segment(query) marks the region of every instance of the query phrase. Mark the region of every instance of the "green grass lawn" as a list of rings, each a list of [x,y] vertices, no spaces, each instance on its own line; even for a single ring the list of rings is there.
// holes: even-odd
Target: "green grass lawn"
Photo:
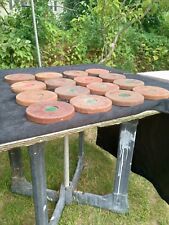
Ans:
[[[169,225],[169,207],[158,195],[151,183],[139,176],[131,173],[129,184],[129,198],[130,210],[128,214],[123,215],[117,214],[101,209],[82,205],[72,204],[66,207],[61,218],[60,225]],[[106,194],[112,191],[113,178],[115,170],[115,164],[116,160],[109,154],[102,150],[94,144],[93,137],[91,138],[87,134],[85,146],[85,165],[78,187],[79,190],[99,194]],[[10,192],[10,170],[8,158],[8,154],[5,152],[0,154],[0,225],[34,225],[34,213],[33,202],[31,198],[17,195]],[[53,189],[58,190],[63,179],[63,139],[59,139],[46,144],[46,159],[47,179],[48,187]],[[70,158],[71,165],[70,166],[71,176],[72,176],[76,165],[77,157],[77,136],[73,135],[71,139]],[[24,168],[27,179],[30,180],[29,160],[28,158],[27,151],[23,148]],[[49,203],[49,215],[51,215],[55,204]]]

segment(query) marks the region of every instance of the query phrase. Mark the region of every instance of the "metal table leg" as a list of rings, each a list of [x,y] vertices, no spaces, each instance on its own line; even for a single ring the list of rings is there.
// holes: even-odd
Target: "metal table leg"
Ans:
[[[91,205],[96,207],[103,208],[113,211],[121,213],[124,213],[128,211],[128,193],[127,195],[128,187],[128,180],[130,171],[135,141],[136,135],[137,126],[138,122],[136,121],[130,121],[132,122],[127,122],[122,124],[121,127],[119,144],[118,149],[118,153],[116,171],[114,187],[114,189],[113,193],[106,195],[102,196],[89,193],[83,193],[79,191],[75,191],[73,192],[74,200],[80,204],[84,204]]]
[[[60,196],[53,214],[50,220],[50,221],[49,225],[57,225],[59,221],[62,214],[64,208],[66,204],[70,204],[73,200],[73,191],[76,187],[79,179],[80,177],[81,172],[83,168],[84,150],[84,132],[80,132],[79,135],[79,148],[78,161],[74,176],[72,182],[70,182],[69,173],[69,137],[68,135],[64,137],[64,185],[61,185],[60,192]]]
[[[8,152],[12,175],[12,180],[11,189],[13,193],[15,193],[28,196],[32,196],[32,184],[25,179],[22,160],[21,148],[16,148],[14,149],[13,149]],[[48,200],[52,201],[56,201],[58,198],[58,194],[57,192],[53,190],[47,189],[47,196]]]
[[[48,225],[48,214],[47,201],[46,182],[45,169],[44,150],[44,144],[36,144],[34,145],[29,147],[29,152],[31,167],[32,180],[33,188],[33,197],[34,201],[35,213],[36,225]]]
[[[131,169],[132,160],[135,142],[138,121],[133,121],[122,124],[120,132],[120,139],[118,149],[118,153],[116,166],[116,170],[114,186],[113,197],[114,210],[118,212],[124,213],[128,211],[128,182],[129,176]]]

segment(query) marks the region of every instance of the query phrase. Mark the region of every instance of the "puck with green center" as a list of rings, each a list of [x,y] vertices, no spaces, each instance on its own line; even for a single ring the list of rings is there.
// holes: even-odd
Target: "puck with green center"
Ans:
[[[88,114],[92,114],[96,113],[105,112],[109,111],[112,107],[112,101],[107,98],[102,96],[92,95],[80,95],[82,96],[77,96],[73,98],[71,98],[70,103],[74,106],[76,111],[82,113]]]
[[[121,89],[127,90],[131,90],[135,87],[142,86],[144,86],[144,82],[140,80],[134,79],[118,79],[114,81],[114,84],[117,84],[120,88]]]
[[[70,87],[60,87],[55,89],[55,92],[61,100],[70,100],[71,98],[79,95],[90,94],[90,90],[88,88],[79,86],[74,86]]]
[[[59,101],[61,102],[52,101],[54,102],[44,103],[40,103],[32,104],[26,108],[26,115],[28,119],[29,120],[36,123],[43,124],[47,124],[54,123],[71,119],[74,115],[75,111],[73,106],[71,104],[64,102]]]
[[[57,101],[57,94],[53,92],[45,90],[35,90],[31,91],[25,91],[20,93],[16,95],[16,102],[20,105],[24,106],[28,106],[32,104],[40,102],[40,103],[42,102]]]
[[[110,91],[106,92],[105,96],[112,100],[112,104],[114,105],[121,106],[135,106],[141,104],[145,103],[144,102],[144,96],[138,93],[132,91],[124,90],[119,90],[115,92]]]
[[[88,89],[89,87],[91,94],[101,95],[105,95],[106,92],[112,90],[110,91],[115,91],[119,90],[119,86],[115,84],[103,82],[97,82],[89,84],[87,86]]]
[[[136,87],[132,90],[143,95],[145,99],[149,100],[153,100],[168,99],[169,97],[169,91],[166,89],[160,87],[154,86],[145,86],[141,87]]]

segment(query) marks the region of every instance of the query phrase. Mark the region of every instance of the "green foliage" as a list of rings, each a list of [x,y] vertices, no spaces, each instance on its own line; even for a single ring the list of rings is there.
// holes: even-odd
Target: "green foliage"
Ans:
[[[130,71],[138,72],[139,71],[165,70],[169,69],[169,43],[168,38],[163,36],[159,36],[154,34],[142,32],[142,33],[137,31],[137,30],[132,29],[128,30],[128,31],[120,42],[113,56],[113,65],[120,68]],[[109,63],[110,65],[111,63],[111,59]]]

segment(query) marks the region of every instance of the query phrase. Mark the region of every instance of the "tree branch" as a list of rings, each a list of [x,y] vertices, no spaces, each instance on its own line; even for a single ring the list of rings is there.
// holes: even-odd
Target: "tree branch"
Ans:
[[[153,3],[157,2],[157,0],[153,0],[155,1],[152,1],[152,3],[148,5],[148,6],[145,10],[143,14],[140,18],[137,18],[137,19],[127,23],[126,26],[123,27],[116,35],[113,42],[110,44],[110,48],[109,52],[106,56],[106,57],[101,60],[100,63],[104,63],[106,61],[110,58],[115,50],[117,43],[122,34],[131,26],[137,21],[139,20],[139,21],[143,19],[150,11],[152,9]]]

